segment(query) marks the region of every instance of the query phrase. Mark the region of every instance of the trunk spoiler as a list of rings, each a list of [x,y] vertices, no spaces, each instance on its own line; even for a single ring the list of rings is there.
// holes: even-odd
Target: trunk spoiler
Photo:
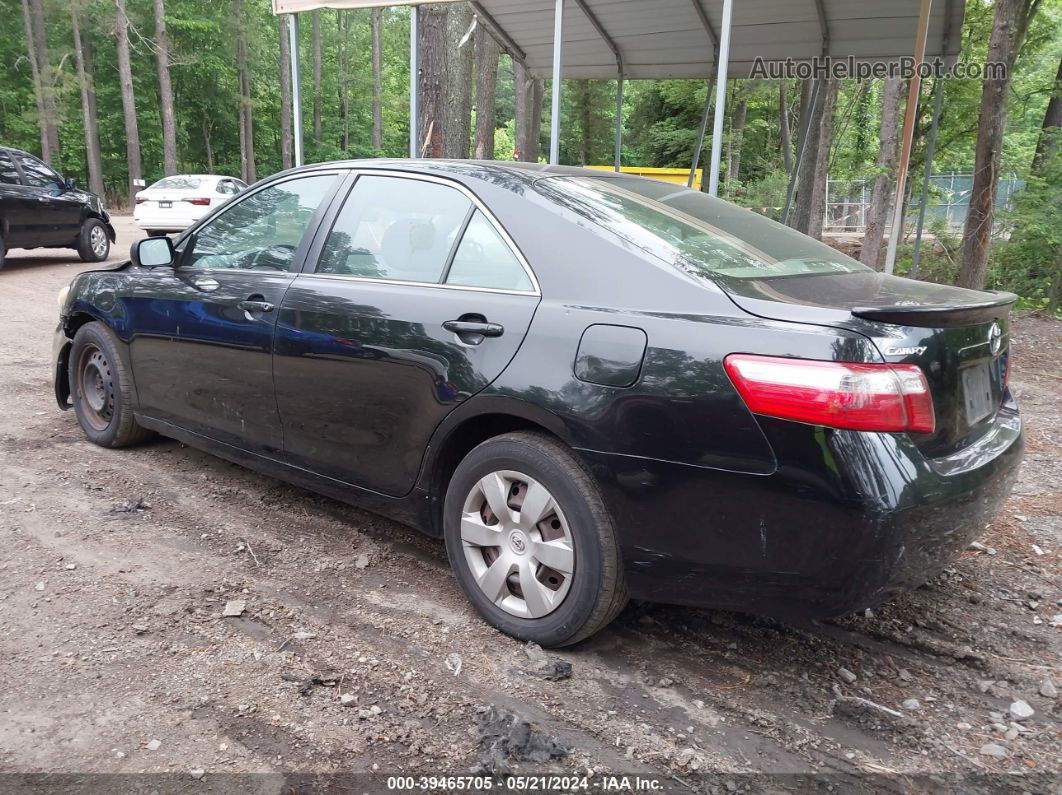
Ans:
[[[975,325],[991,321],[1007,314],[1018,298],[1014,293],[994,291],[990,300],[975,303],[959,304],[917,304],[907,305],[901,304],[873,307],[855,307],[850,310],[852,315],[864,319],[912,327],[947,327]]]

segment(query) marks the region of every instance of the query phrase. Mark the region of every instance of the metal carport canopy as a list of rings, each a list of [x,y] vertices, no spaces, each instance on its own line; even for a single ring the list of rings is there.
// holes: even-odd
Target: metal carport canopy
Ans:
[[[748,78],[755,59],[807,61],[823,53],[823,33],[827,33],[826,53],[836,58],[852,56],[860,61],[892,60],[912,54],[921,0],[740,0],[734,3],[729,58],[728,77]],[[622,55],[625,78],[705,78],[713,76],[717,34],[722,28],[723,0],[582,0]],[[472,5],[485,12],[503,35],[510,39],[509,54],[518,56],[535,77],[552,76],[555,0],[480,0]],[[617,73],[615,54],[574,0],[565,14],[562,42],[564,78],[616,79]],[[964,3],[936,1],[930,14],[926,57],[957,55]],[[275,13],[297,13],[318,8],[358,8],[423,4],[406,0],[274,0]],[[950,17],[950,43],[944,44],[945,18]]]

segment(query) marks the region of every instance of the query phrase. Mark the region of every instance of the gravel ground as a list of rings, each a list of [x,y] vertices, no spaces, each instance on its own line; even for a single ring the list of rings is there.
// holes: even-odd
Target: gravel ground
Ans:
[[[442,543],[378,517],[267,478],[164,439],[134,450],[104,451],[86,442],[71,413],[60,413],[51,394],[49,357],[57,291],[84,265],[68,252],[12,252],[0,281],[0,525],[0,773],[164,773],[183,787],[305,791],[333,774],[357,772],[362,791],[384,791],[386,774],[494,771],[642,774],[678,791],[821,791],[827,782],[842,791],[1057,791],[1062,750],[1059,728],[1062,512],[1062,389],[1062,324],[1029,316],[1016,318],[1014,384],[1028,423],[1028,453],[1016,491],[982,540],[938,580],[867,615],[798,627],[731,613],[635,603],[606,631],[573,649],[545,653],[500,635],[477,619],[450,576]],[[507,723],[509,711],[533,725],[530,748]],[[136,234],[128,218],[118,218],[120,257]]]

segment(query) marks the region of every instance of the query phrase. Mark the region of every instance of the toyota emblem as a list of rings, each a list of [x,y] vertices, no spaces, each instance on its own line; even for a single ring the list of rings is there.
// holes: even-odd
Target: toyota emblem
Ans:
[[[989,330],[988,339],[992,355],[998,354],[1002,345],[1002,331],[998,323],[994,322],[993,323]]]

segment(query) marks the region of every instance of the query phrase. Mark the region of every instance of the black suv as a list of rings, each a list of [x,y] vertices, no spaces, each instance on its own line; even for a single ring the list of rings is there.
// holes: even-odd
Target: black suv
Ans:
[[[106,259],[116,235],[100,196],[75,188],[73,181],[64,178],[36,157],[16,149],[0,147],[0,268],[3,268],[7,248],[75,248],[83,262],[98,262]]]

